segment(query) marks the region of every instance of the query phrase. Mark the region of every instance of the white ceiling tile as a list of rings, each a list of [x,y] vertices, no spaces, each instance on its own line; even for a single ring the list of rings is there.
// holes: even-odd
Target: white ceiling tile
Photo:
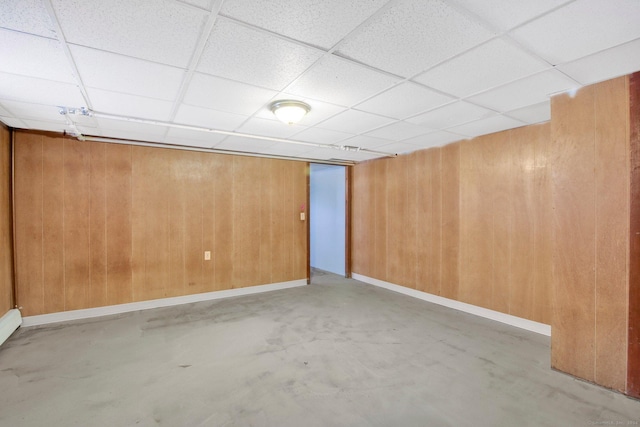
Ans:
[[[164,141],[167,143],[188,146],[210,148],[219,143],[228,136],[209,132],[191,130],[176,128],[169,128],[169,129]]]
[[[640,38],[633,41],[577,60],[566,64],[560,65],[557,68],[578,81],[586,85],[606,80],[635,72],[640,70]]]
[[[405,77],[410,77],[450,57],[466,50],[491,38],[494,34],[441,0],[401,0],[385,10],[347,39],[338,49],[339,54],[386,71]]]
[[[238,127],[237,132],[250,134],[251,135],[259,135],[277,138],[287,138],[305,129],[302,125],[288,125],[276,120],[270,120],[258,118],[252,118],[247,121],[239,128]]]
[[[54,132],[59,132],[72,131],[65,122],[46,121],[26,119],[21,121],[25,124],[27,129],[31,129],[38,130]]]
[[[386,91],[356,106],[357,109],[398,119],[402,119],[447,103],[453,100],[451,97],[444,95],[410,82],[405,82]]]
[[[319,127],[342,132],[354,134],[364,133],[375,128],[381,127],[394,121],[394,120],[384,117],[355,110],[348,110],[321,123]]]
[[[155,125],[119,120],[100,118],[96,118],[103,135],[118,138],[127,138],[127,133],[130,133],[132,139],[144,141],[152,141],[161,142],[167,132],[168,128],[164,126]]]
[[[481,18],[500,31],[505,31],[532,19],[561,5],[568,2],[567,0],[547,0],[525,1],[501,0],[456,0],[456,2]]]
[[[507,112],[506,114],[514,118],[522,121],[526,123],[532,124],[544,122],[551,120],[550,102],[548,101],[542,103]]]
[[[468,52],[450,60],[418,76],[414,80],[444,92],[450,93],[458,97],[463,97],[545,70],[551,66],[502,39],[494,39]]]
[[[263,150],[262,149],[262,153],[271,155],[284,156],[288,156],[303,157],[305,153],[307,153],[315,148],[313,146],[298,144],[278,143]]]
[[[19,119],[11,117],[7,117],[0,115],[0,121],[4,123],[6,125],[13,128],[19,129],[23,129],[27,127],[27,125]]]
[[[13,31],[0,29],[0,65],[0,71],[10,73],[70,83],[75,83],[75,79],[69,62],[59,42],[55,40]]]
[[[344,106],[340,106],[312,99],[297,96],[285,93],[277,94],[272,101],[279,100],[297,100],[307,103],[310,107],[310,112],[302,118],[299,124],[305,126],[313,126],[322,121],[348,109]],[[261,110],[256,113],[254,117],[257,117],[267,119],[273,119],[274,115],[269,106],[272,102],[268,102]]]
[[[71,45],[70,49],[85,86],[106,90],[166,100],[173,100],[177,95],[183,80],[185,73],[182,69],[102,51],[87,48],[80,46]]]
[[[220,13],[285,36],[327,49],[333,46],[356,27],[385,4],[389,0],[353,0],[349,1],[339,0],[272,0],[268,2],[263,2],[252,0],[226,0]]]
[[[234,130],[247,120],[249,116],[223,112],[184,104],[179,107],[174,120],[175,123],[197,126],[214,129],[230,131]]]
[[[598,0],[578,0],[513,31],[512,36],[523,44],[536,52],[553,64],[558,64],[569,61],[636,39],[640,37],[640,1],[634,0],[617,0],[613,2]]]
[[[135,1],[123,0],[81,1],[51,0],[67,41],[71,43],[122,54],[180,67],[186,67],[195,49],[198,38],[205,22],[206,12],[172,1],[165,1],[159,4],[157,0],[139,0]]]
[[[513,128],[524,126],[524,123],[515,119],[502,115],[498,115],[465,124],[451,128],[449,131],[470,137],[478,136],[497,132]]]
[[[405,120],[411,123],[425,126],[434,129],[445,129],[449,127],[476,120],[498,114],[493,111],[462,101],[458,101]]]
[[[344,145],[354,146],[366,149],[374,149],[378,147],[392,143],[393,141],[387,139],[377,138],[367,135],[358,135],[346,140],[340,142]]]
[[[46,8],[42,0],[2,0],[0,18],[0,27],[50,38],[56,38],[56,32]]]
[[[356,162],[370,160],[376,158],[385,157],[384,154],[373,153],[365,151],[352,151],[334,150],[333,156],[329,159],[334,159],[346,161],[354,161]]]
[[[453,142],[462,140],[467,138],[464,136],[453,133],[444,131],[437,131],[426,135],[423,135],[403,141],[405,143],[415,145],[421,149],[433,147],[442,146]]]
[[[316,127],[312,127],[294,135],[292,139],[309,142],[325,144],[333,144],[353,136],[353,134],[324,129]]]
[[[78,87],[72,84],[16,75],[4,73],[0,73],[0,99],[4,99],[15,100],[32,103],[56,106],[67,106],[78,107],[85,106],[85,102]]]
[[[384,127],[368,132],[367,135],[370,136],[387,139],[394,141],[399,141],[433,132],[433,130],[425,127],[410,123],[399,121]]]
[[[110,114],[164,121],[169,120],[173,104],[172,102],[108,91],[90,88],[87,91],[93,107],[94,111]]]
[[[376,94],[396,84],[399,80],[334,56],[328,56],[323,58],[285,90],[292,94],[346,106],[350,106]]]
[[[56,106],[27,103],[15,101],[2,100],[1,102],[4,109],[11,113],[4,114],[0,108],[0,115],[5,115],[18,117],[26,119],[54,122],[65,122],[65,117],[59,113],[60,109]]]
[[[320,58],[321,52],[227,20],[222,19],[217,21],[203,52],[197,70],[201,72],[231,79],[254,85],[276,90],[281,90],[316,61]]]
[[[534,75],[482,93],[469,98],[470,101],[477,103],[502,112],[509,111],[523,107],[540,103],[548,100],[550,95],[560,92],[581,87],[578,83],[572,80],[556,70],[549,70],[544,72]]]
[[[316,148],[302,154],[300,157],[305,157],[320,160],[338,159],[340,155],[345,152],[337,150],[333,148],[328,147],[326,148]]]
[[[376,151],[380,151],[385,153],[394,154],[399,154],[408,153],[419,150],[421,148],[415,145],[402,142],[395,142],[390,144],[389,144],[376,148]]]
[[[8,111],[1,103],[10,102],[12,101],[4,101],[0,100],[0,116],[4,116],[6,117],[14,115]]]
[[[265,107],[277,92],[229,80],[197,73],[195,73],[184,98],[184,103],[197,106],[244,115],[251,115],[260,109]]]
[[[232,136],[227,138],[222,142],[214,147],[215,149],[261,153],[266,149],[276,144],[275,142],[266,140]]]

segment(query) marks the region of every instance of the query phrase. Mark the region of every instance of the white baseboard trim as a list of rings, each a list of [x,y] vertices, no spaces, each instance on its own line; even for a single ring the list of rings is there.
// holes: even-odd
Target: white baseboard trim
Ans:
[[[366,283],[410,296],[426,301],[496,321],[547,336],[551,336],[551,326],[541,323],[473,305],[435,295],[398,285],[369,277],[352,272],[352,278]]]
[[[76,310],[31,316],[27,316],[22,319],[22,326],[25,327],[83,319],[105,316],[143,310],[179,305],[183,304],[213,300],[280,290],[307,285],[307,279],[301,279],[292,281],[225,290],[174,297],[144,301],[108,306]]]
[[[0,318],[0,345],[6,341],[9,337],[22,323],[22,319],[20,311],[17,309],[11,309]]]

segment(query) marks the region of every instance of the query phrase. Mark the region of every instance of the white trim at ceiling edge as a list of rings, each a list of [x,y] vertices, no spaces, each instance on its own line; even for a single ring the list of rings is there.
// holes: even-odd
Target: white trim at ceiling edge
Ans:
[[[225,290],[181,296],[151,300],[116,305],[45,314],[32,316],[27,316],[22,319],[22,327],[26,327],[98,317],[156,308],[166,307],[197,302],[207,301],[254,294],[303,286],[307,285],[307,279],[301,279],[292,281]]]
[[[4,343],[9,337],[22,323],[22,319],[20,311],[17,309],[9,309],[0,319],[0,345]]]
[[[503,323],[543,335],[551,336],[551,326],[549,325],[492,310],[435,295],[402,286],[369,277],[352,272],[352,278],[366,283],[400,293],[429,302],[471,314]]]

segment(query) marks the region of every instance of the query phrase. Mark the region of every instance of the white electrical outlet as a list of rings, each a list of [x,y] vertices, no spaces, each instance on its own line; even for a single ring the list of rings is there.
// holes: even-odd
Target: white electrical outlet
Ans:
[[[204,260],[211,260],[211,252],[209,251],[205,251],[204,254]]]

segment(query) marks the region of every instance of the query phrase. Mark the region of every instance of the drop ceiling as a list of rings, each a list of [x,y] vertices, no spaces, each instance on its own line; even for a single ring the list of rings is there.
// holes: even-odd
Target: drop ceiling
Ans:
[[[552,95],[640,70],[640,0],[629,0],[211,0],[1,0],[0,13],[0,121],[13,128],[65,132],[84,137],[113,138],[189,148],[219,150],[324,161],[336,159],[353,162],[414,151],[498,131],[550,120],[549,100]],[[308,103],[312,110],[299,124],[288,126],[277,121],[268,108],[271,101],[293,98]]]

